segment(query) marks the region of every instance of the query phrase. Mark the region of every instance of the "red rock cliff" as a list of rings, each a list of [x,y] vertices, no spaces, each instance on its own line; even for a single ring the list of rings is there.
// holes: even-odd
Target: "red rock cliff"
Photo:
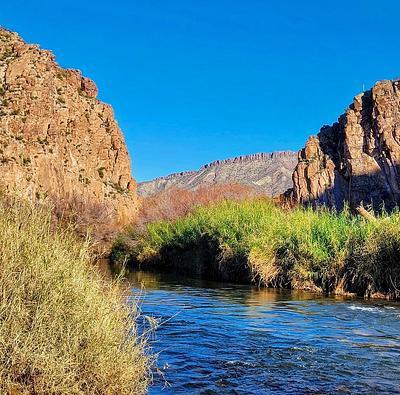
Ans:
[[[309,138],[304,149],[300,151],[298,164],[293,174],[294,194],[295,200],[302,203],[323,204],[341,209],[346,201],[353,208],[361,203],[371,204],[378,210],[383,204],[389,209],[400,203],[400,81],[379,81],[372,89],[355,97],[353,102],[347,110],[334,125],[323,127],[318,135]]]
[[[48,194],[54,196],[66,197],[75,195],[87,202],[92,201],[103,203],[113,208],[120,218],[134,215],[137,208],[136,185],[131,176],[130,161],[122,134],[114,118],[112,108],[97,99],[97,88],[92,81],[82,76],[78,70],[63,69],[57,65],[51,52],[41,49],[37,46],[24,43],[16,34],[0,28],[0,188],[16,192],[32,198]]]

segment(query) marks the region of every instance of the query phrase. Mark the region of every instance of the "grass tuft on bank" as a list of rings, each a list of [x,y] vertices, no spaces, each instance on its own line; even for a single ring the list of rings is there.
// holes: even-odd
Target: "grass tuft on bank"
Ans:
[[[20,394],[143,394],[147,386],[150,361],[146,353],[146,341],[138,336],[136,325],[137,312],[126,304],[119,286],[115,283],[104,281],[91,262],[88,243],[80,242],[72,232],[56,228],[52,224],[50,210],[29,204],[10,200],[0,202],[0,393]]]
[[[269,199],[255,199],[240,202],[224,201],[212,206],[200,207],[183,217],[170,221],[158,221],[148,224],[144,231],[132,230],[116,242],[112,256],[116,262],[126,259],[134,266],[155,267],[203,275],[229,281],[250,282],[271,287],[280,287],[342,294],[351,293],[366,296],[400,297],[400,212],[395,212],[390,215],[384,213],[374,221],[368,221],[362,217],[353,215],[347,209],[340,213],[322,208],[318,210],[301,208],[283,209]]]

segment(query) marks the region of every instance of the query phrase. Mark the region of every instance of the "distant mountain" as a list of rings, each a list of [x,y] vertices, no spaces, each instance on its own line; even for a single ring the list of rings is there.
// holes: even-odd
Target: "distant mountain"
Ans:
[[[176,173],[138,184],[138,192],[139,196],[146,197],[150,196],[173,187],[190,190],[194,190],[201,186],[226,183],[238,183],[254,187],[257,191],[265,193],[271,196],[275,196],[280,194],[292,187],[292,175],[297,163],[297,153],[290,151],[282,151],[284,152],[263,153],[241,156],[230,159],[222,160],[218,160],[203,166],[198,171],[191,171]]]

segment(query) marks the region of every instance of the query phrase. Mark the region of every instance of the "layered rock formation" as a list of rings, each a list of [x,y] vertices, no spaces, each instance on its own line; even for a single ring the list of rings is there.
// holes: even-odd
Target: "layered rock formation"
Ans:
[[[0,187],[9,191],[14,191],[34,199],[47,195],[65,198],[76,196],[88,202],[102,202],[116,211],[120,217],[134,215],[137,207],[135,183],[132,178],[129,158],[122,134],[114,118],[112,108],[97,99],[97,88],[91,80],[82,76],[78,70],[63,69],[57,65],[51,52],[39,49],[38,45],[27,45],[16,34],[0,28]]]
[[[388,210],[400,203],[400,80],[390,81],[380,81],[370,90],[355,97],[353,102],[347,110],[334,125],[323,127],[317,136],[310,137],[305,147],[299,154],[299,162],[293,174],[293,193],[294,199],[302,203],[323,204],[341,209],[347,201],[352,208],[362,204],[370,204],[376,209],[380,209],[383,203]]]
[[[147,197],[170,188],[175,187],[190,190],[194,190],[201,186],[228,183],[237,183],[251,186],[258,191],[273,196],[279,195],[292,186],[291,176],[297,162],[297,153],[288,151],[286,152],[264,153],[237,157],[231,159],[216,161],[202,166],[198,171],[194,171],[175,173],[165,177],[161,177],[154,180],[138,184],[138,192],[140,196]]]

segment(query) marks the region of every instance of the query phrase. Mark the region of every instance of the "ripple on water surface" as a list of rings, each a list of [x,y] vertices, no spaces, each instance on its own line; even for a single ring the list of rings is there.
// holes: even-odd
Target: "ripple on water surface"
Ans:
[[[141,306],[144,314],[160,319],[163,323],[158,329],[152,344],[153,350],[159,354],[158,365],[165,376],[155,375],[149,394],[274,394],[387,393],[400,393],[400,303],[368,302],[352,299],[327,298],[308,293],[259,289],[237,285],[230,285],[137,272],[132,275],[133,290],[138,289],[140,282],[146,287]]]

